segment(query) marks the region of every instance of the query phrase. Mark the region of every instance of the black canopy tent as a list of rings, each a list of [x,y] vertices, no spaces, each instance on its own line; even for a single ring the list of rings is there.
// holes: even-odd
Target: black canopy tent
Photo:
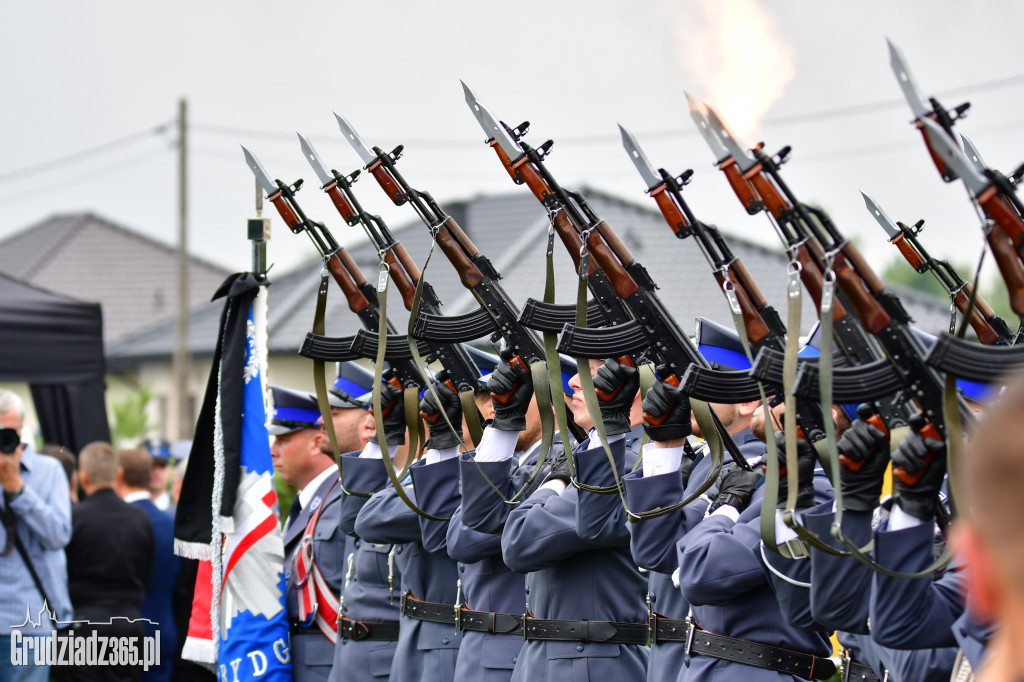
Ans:
[[[101,308],[99,304],[84,303],[40,289],[0,273],[0,381],[29,383],[44,441],[71,447],[76,453],[86,444],[96,440],[110,441],[104,396],[104,363]]]

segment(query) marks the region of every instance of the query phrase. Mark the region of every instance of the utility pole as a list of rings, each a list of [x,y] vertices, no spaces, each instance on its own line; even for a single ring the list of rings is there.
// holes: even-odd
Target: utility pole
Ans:
[[[178,128],[179,169],[177,268],[177,296],[174,350],[172,364],[172,378],[173,382],[172,397],[175,408],[176,421],[169,435],[173,441],[191,437],[194,427],[193,417],[189,395],[189,382],[191,358],[188,346],[189,325],[188,314],[189,305],[188,284],[187,217],[187,100],[183,98],[179,101]]]

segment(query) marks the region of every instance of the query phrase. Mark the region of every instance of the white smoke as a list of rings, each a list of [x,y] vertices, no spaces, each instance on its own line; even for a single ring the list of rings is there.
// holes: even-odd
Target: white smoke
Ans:
[[[666,21],[672,43],[671,48],[677,64],[692,81],[692,86],[687,82],[687,89],[713,105],[741,141],[753,141],[763,116],[782,95],[786,86],[796,75],[796,51],[782,40],[779,23],[775,16],[757,0],[659,0],[659,8]]]

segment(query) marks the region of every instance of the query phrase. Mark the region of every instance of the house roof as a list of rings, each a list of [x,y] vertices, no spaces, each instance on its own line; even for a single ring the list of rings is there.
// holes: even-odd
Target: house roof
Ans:
[[[128,333],[157,318],[174,314],[176,291],[176,260],[174,248],[91,213],[54,215],[0,242],[0,272],[37,286],[84,301],[101,303],[103,312],[105,344],[111,344]],[[190,255],[188,266],[190,307],[209,298],[210,293],[228,274],[227,270]]]
[[[595,212],[608,222],[659,285],[658,295],[686,331],[692,330],[698,314],[732,328],[732,318],[725,298],[697,245],[674,239],[659,212],[591,190],[583,190]],[[542,298],[545,278],[548,220],[544,208],[526,192],[513,195],[488,195],[445,206],[479,249],[503,276],[501,282],[513,301],[522,306],[528,297]],[[269,352],[294,354],[311,327],[321,266],[314,256],[307,264],[276,277],[272,271],[269,293]],[[731,248],[746,266],[768,300],[785,320],[786,258],[780,249],[771,249],[725,233]],[[173,340],[171,321],[161,321],[108,348],[108,358],[114,363],[170,356]],[[478,305],[439,250],[434,251],[425,275],[445,304],[443,312],[449,315],[468,312]],[[949,327],[948,303],[902,287],[897,292],[918,327],[935,334]],[[213,353],[221,302],[195,308],[190,325],[190,347],[195,354]],[[330,289],[326,318],[328,336],[354,334],[361,326],[336,287]],[[555,245],[556,302],[575,303],[577,280],[569,256],[559,242]],[[391,230],[421,266],[430,248],[429,232],[418,219]],[[370,281],[375,282],[378,264],[377,251],[367,242],[348,251]],[[408,316],[396,291],[390,291],[388,314],[398,330],[406,330]],[[803,296],[802,333],[808,333],[817,317],[809,296]]]

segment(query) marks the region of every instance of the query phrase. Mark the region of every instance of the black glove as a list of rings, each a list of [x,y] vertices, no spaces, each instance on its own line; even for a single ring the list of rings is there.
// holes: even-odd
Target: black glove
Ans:
[[[400,445],[405,443],[406,422],[403,405],[404,401],[403,388],[389,382],[381,383],[381,405],[383,428],[388,445]],[[369,441],[380,445],[376,431]]]
[[[946,470],[946,446],[945,441],[921,435],[920,430],[924,422],[916,415],[910,419],[911,431],[892,454],[894,486],[898,496],[897,501],[900,507],[907,513],[919,519],[927,521],[934,518],[939,501],[938,497]]]
[[[804,509],[813,507],[815,503],[813,481],[813,475],[817,454],[814,448],[808,440],[797,438],[797,445],[798,487],[796,502],[796,509]],[[785,440],[785,434],[781,431],[775,431],[775,437],[779,466],[778,509],[785,509],[787,505],[788,491],[788,485]]]
[[[739,511],[743,511],[749,503],[757,484],[761,480],[763,472],[757,469],[749,471],[735,466],[726,472],[719,482],[717,495],[709,508],[709,513],[713,512],[723,505],[730,505]]]
[[[690,416],[691,410],[688,398],[679,388],[662,381],[657,381],[646,394],[642,403],[645,430],[652,441],[666,441],[684,438],[692,433]]]
[[[606,435],[610,436],[630,432],[632,428],[630,421],[630,411],[639,387],[639,372],[632,365],[621,363],[614,359],[609,359],[598,370],[593,379]]]
[[[518,432],[526,429],[526,414],[533,396],[533,386],[530,373],[518,358],[511,358],[510,352],[506,351],[502,353],[502,361],[488,379],[487,388],[491,392],[494,416],[491,426],[497,430]],[[514,360],[516,364],[509,364],[509,358]]]
[[[568,457],[572,456],[564,447],[559,448],[553,459],[550,472],[544,480],[545,483],[555,479],[563,481],[567,486],[571,484],[572,474],[570,469]]]
[[[439,407],[431,391],[426,392],[420,403],[420,414],[426,423],[429,431],[429,438],[425,445],[429,448],[440,450],[458,446],[462,438],[462,406],[457,394],[445,381],[438,381],[433,384],[434,391],[441,402]],[[454,431],[441,415],[442,408]]]
[[[870,405],[862,404],[858,409],[858,418],[838,441],[837,446],[841,466],[839,471],[842,484],[843,508],[854,511],[871,511],[878,506],[884,480],[884,474],[888,464],[890,448],[887,434],[867,421],[875,413]]]

